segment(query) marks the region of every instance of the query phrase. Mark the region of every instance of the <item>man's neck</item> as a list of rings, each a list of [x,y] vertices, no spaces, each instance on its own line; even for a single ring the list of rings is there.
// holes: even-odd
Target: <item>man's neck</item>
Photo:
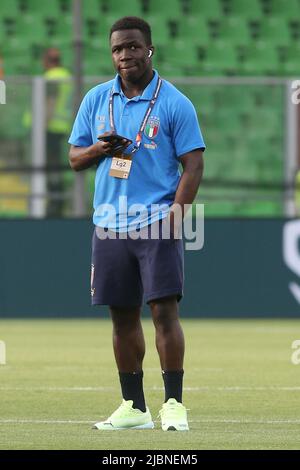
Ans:
[[[121,79],[121,87],[125,95],[129,99],[142,94],[144,90],[154,77],[154,72],[151,68],[151,70],[147,71],[137,82],[125,81]]]

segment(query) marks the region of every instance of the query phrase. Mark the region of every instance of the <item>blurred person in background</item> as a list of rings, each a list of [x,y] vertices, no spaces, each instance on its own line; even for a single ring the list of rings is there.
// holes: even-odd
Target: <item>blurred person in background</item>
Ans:
[[[56,48],[50,48],[45,51],[43,58],[44,76],[47,80],[46,93],[46,131],[47,153],[47,166],[60,166],[63,152],[63,145],[65,141],[65,137],[69,132],[72,106],[71,105],[71,84],[67,82],[71,76],[69,71],[62,66],[60,51]],[[63,215],[64,202],[61,196],[63,195],[63,171],[50,171],[47,175],[47,191],[48,195],[46,211],[46,215],[50,217],[59,217]]]

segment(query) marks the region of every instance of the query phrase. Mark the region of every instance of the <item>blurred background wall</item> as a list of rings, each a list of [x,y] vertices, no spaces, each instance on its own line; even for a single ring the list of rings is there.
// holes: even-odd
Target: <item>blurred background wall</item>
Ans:
[[[181,317],[299,317],[300,289],[297,283],[299,276],[299,256],[297,252],[300,236],[300,222],[271,219],[208,219],[205,224],[205,247],[199,251],[185,251],[185,295],[180,304]],[[98,316],[107,314],[107,308],[90,307],[90,289],[89,282],[91,243],[93,227],[90,220],[4,221],[0,222],[1,239],[0,254],[1,269],[0,302],[1,317],[59,317]],[[144,314],[149,315],[149,308],[144,308]]]

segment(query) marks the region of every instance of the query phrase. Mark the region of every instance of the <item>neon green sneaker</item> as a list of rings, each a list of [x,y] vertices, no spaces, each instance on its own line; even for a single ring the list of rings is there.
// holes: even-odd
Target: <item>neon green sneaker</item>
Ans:
[[[163,404],[162,408],[159,413],[161,419],[162,431],[188,431],[189,429],[187,418],[187,409],[179,402],[174,398],[170,398],[167,402]]]
[[[133,400],[127,400],[127,401],[123,399],[122,403],[116,411],[105,421],[96,423],[93,427],[94,429],[103,430],[112,430],[135,429],[154,429],[154,424],[150,412],[148,408],[146,408],[146,412],[142,412],[141,410],[133,408]]]

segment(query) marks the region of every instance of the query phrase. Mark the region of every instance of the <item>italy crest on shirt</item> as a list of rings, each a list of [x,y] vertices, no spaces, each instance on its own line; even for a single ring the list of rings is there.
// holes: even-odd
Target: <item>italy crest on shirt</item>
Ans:
[[[148,120],[145,129],[145,134],[148,138],[153,139],[157,136],[159,130],[160,122],[159,118],[157,117],[153,117],[151,116]]]

